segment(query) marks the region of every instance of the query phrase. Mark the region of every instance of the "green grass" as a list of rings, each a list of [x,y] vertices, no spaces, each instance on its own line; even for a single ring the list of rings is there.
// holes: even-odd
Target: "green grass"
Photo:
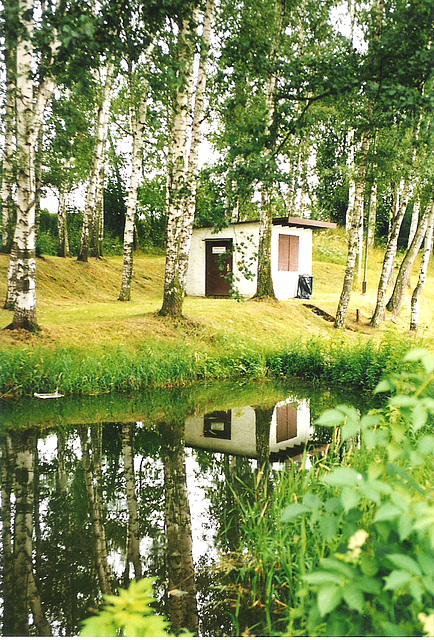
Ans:
[[[74,259],[51,257],[37,260],[38,322],[42,331],[34,335],[21,331],[1,331],[0,393],[30,394],[34,391],[49,391],[57,387],[68,394],[134,390],[148,386],[180,385],[200,379],[277,376],[283,375],[300,376],[310,380],[320,379],[335,384],[373,387],[383,368],[394,367],[394,356],[416,344],[434,345],[433,317],[434,271],[431,265],[421,307],[421,328],[416,336],[408,331],[410,287],[400,316],[396,322],[385,321],[379,330],[370,329],[368,322],[375,305],[376,291],[382,256],[380,249],[373,249],[370,261],[367,295],[353,292],[348,317],[348,330],[336,332],[332,322],[317,314],[301,300],[276,302],[251,300],[241,302],[231,299],[186,298],[184,305],[184,319],[161,318],[157,313],[161,306],[164,274],[164,256],[136,255],[131,303],[117,301],[122,273],[122,257],[116,256],[83,264]],[[314,294],[309,303],[331,315],[335,313],[342,285],[344,269],[341,258],[346,252],[344,233],[340,231],[314,234]],[[5,297],[8,256],[0,255],[0,297]],[[0,309],[0,330],[10,324],[13,316],[12,312]],[[358,308],[360,323],[354,322]],[[411,283],[413,288],[417,275],[416,270]]]

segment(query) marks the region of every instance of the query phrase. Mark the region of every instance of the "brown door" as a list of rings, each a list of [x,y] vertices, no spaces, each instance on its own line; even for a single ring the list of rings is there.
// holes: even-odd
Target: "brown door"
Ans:
[[[206,241],[206,269],[205,292],[205,296],[229,296],[231,287],[230,275],[232,274],[233,267],[232,244],[232,239],[226,240],[212,240]]]

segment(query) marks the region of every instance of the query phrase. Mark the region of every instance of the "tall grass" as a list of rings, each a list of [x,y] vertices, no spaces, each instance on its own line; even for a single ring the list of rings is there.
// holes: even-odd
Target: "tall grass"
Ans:
[[[184,344],[145,344],[139,350],[122,347],[89,351],[84,349],[63,347],[55,350],[44,347],[8,350],[3,353],[0,363],[0,395],[20,396],[31,395],[35,392],[47,392],[56,389],[67,395],[85,395],[115,391],[128,393],[149,387],[180,386],[199,380],[232,379],[262,379],[266,377],[298,377],[311,382],[324,382],[337,387],[372,389],[383,374],[395,370],[402,354],[414,342],[407,338],[384,340],[379,346],[369,342],[349,345],[345,342],[318,340],[294,341],[277,350],[266,351],[244,342],[220,350],[194,347]]]

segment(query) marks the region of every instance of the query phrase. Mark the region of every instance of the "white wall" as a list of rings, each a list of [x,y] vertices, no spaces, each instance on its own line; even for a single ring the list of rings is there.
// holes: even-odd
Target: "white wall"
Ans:
[[[277,299],[283,300],[297,297],[298,279],[299,274],[303,274],[312,275],[312,233],[311,229],[307,229],[274,225],[273,227],[271,253],[272,272],[274,291]],[[299,267],[297,272],[281,271],[278,270],[278,240],[279,234],[299,236]]]
[[[248,222],[232,225],[214,234],[210,228],[200,228],[193,231],[187,277],[186,294],[192,296],[205,296],[205,240],[232,239],[234,244],[234,262],[233,267],[235,279],[235,285],[242,296],[249,298],[255,294],[257,282],[256,276],[251,280],[245,278],[239,268],[239,261],[244,260],[252,271],[256,272],[257,266],[256,254],[259,241],[259,222]],[[312,231],[308,229],[274,225],[272,231],[271,257],[273,282],[276,297],[283,300],[295,297],[297,293],[298,279],[299,274],[312,274]],[[295,235],[299,236],[299,272],[292,272],[278,271],[278,234]],[[240,246],[243,242],[244,246]]]

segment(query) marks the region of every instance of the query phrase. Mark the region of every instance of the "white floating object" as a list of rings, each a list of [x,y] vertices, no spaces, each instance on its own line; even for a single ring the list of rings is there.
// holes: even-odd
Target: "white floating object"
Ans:
[[[34,396],[43,399],[48,399],[64,397],[64,394],[61,394],[56,391],[55,393],[34,393]]]

